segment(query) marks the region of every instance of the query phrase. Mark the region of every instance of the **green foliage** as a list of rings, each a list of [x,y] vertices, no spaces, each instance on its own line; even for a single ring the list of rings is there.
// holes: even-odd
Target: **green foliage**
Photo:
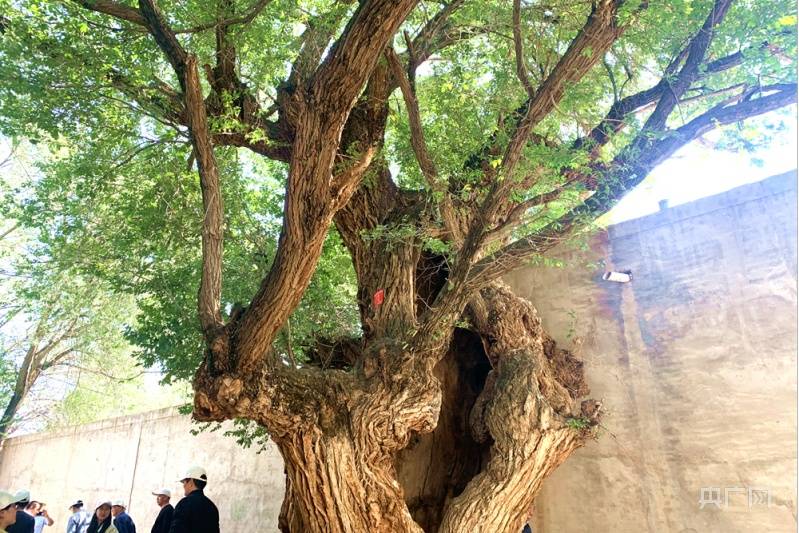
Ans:
[[[167,382],[190,379],[203,355],[203,344],[195,308],[200,269],[200,226],[203,214],[198,181],[185,129],[167,124],[162,117],[166,96],[156,88],[164,84],[179,87],[169,66],[147,33],[71,3],[39,0],[1,0],[0,79],[15,81],[0,84],[0,134],[13,139],[30,139],[47,153],[30,177],[4,187],[4,216],[17,221],[30,234],[31,274],[38,282],[20,290],[30,302],[43,301],[51,289],[68,283],[102,288],[114,301],[132,299],[130,315],[113,319],[144,366],[161,365]],[[497,177],[531,185],[517,188],[512,199],[518,203],[552,192],[554,199],[531,208],[512,235],[520,239],[536,233],[585,200],[585,189],[564,183],[564,170],[590,172],[585,152],[571,146],[601,120],[615,100],[651,86],[704,21],[713,0],[655,1],[639,15],[629,1],[619,17],[631,27],[606,55],[603,63],[568,88],[554,111],[535,128],[540,142],[528,144],[514,175]],[[510,26],[510,1],[467,2],[453,15],[452,24],[473,36],[450,44],[419,69],[415,82],[426,140],[442,183],[457,182],[457,198],[465,204],[479,202],[490,186],[476,158],[489,140],[500,146],[507,142],[526,95],[516,76]],[[249,302],[273,261],[282,221],[287,166],[231,148],[216,150],[225,201],[223,310]],[[670,119],[670,126],[679,126],[730,95],[723,90],[743,81],[753,86],[795,81],[796,5],[790,0],[740,0],[716,32],[709,56],[714,60],[742,50],[744,60],[737,68],[704,76],[689,98]],[[272,0],[251,24],[233,26],[230,37],[238,52],[240,76],[268,109],[299,47],[300,34],[310,20],[339,32],[354,4],[329,0]],[[353,267],[339,235],[331,228],[313,281],[275,348],[301,357],[314,338],[358,334],[359,323]],[[545,3],[523,2],[522,35],[529,75],[534,86],[544,81],[585,21],[589,3],[560,0]],[[384,153],[401,189],[438,200],[422,175],[409,141],[409,125],[402,98],[396,93],[391,101]],[[363,237],[392,245],[411,242],[436,254],[451,254],[449,244],[425,231],[417,219],[381,224]],[[190,28],[216,19],[215,5],[202,0],[158,2],[175,28]],[[214,64],[215,32],[179,33],[180,41],[199,56],[199,64]],[[210,123],[216,133],[241,132],[235,92],[218,95],[224,112]],[[611,160],[642,129],[645,113],[628,117],[626,128],[601,150],[601,160]],[[440,6],[440,2],[420,2],[393,42],[399,52],[406,46],[401,33],[415,34]],[[744,126],[729,131],[719,144],[750,149],[766,141],[770,133]],[[488,157],[490,167],[499,168],[501,151]],[[265,131],[248,131],[249,139],[265,140]],[[533,262],[552,264],[555,260],[536,257]],[[131,98],[131,87],[147,98]]]
[[[51,182],[31,162],[55,164],[46,151],[22,143],[9,146],[11,152],[0,185],[0,192],[5,200],[0,211],[0,228],[4,228],[0,249],[0,290],[4,303],[0,308],[0,410],[8,404],[24,356],[31,350],[44,354],[31,371],[39,377],[25,397],[18,416],[28,428],[41,429],[44,421],[53,426],[73,424],[155,406],[159,407],[179,402],[168,389],[142,388],[143,370],[131,355],[132,347],[125,337],[125,329],[135,324],[136,309],[133,296],[117,291],[108,280],[81,266],[84,250],[70,248],[72,230],[52,219],[41,218],[41,226],[36,223],[39,216],[68,217],[69,211],[37,213],[35,207],[51,200],[58,207],[69,202],[60,196],[34,198],[35,187],[40,186],[43,193],[52,195]],[[53,401],[61,395],[66,396],[63,402]]]
[[[577,430],[585,430],[591,427],[590,422],[591,421],[584,417],[577,417],[573,418],[566,418],[566,425],[571,428]]]
[[[247,419],[234,419],[232,422],[232,428],[228,425],[227,427],[221,423],[198,423],[194,429],[190,430],[193,435],[197,435],[205,431],[215,432],[223,430],[223,435],[234,439],[238,444],[244,448],[249,448],[256,445],[256,453],[260,453],[266,450],[269,441],[269,437],[264,428]]]
[[[165,386],[158,383],[157,371],[151,370],[148,375],[132,355],[129,346],[127,351],[111,352],[107,353],[99,360],[93,357],[84,357],[81,361],[83,367],[72,372],[69,377],[74,380],[74,387],[69,390],[62,401],[56,403],[47,415],[47,429],[54,429],[91,422],[107,418],[126,415],[180,404],[189,398],[191,391],[188,383]]]

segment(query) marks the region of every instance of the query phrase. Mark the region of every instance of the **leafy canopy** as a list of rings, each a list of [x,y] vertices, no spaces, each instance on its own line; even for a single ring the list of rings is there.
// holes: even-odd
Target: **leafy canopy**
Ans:
[[[40,165],[41,176],[5,193],[23,224],[32,230],[52,266],[70,274],[100,280],[114,293],[133,296],[138,315],[127,322],[127,337],[140,348],[138,354],[145,365],[163,364],[169,379],[190,377],[202,356],[203,342],[196,313],[202,203],[186,129],[169,116],[169,93],[180,89],[174,73],[148,34],[138,27],[83,8],[79,3],[36,0],[0,0],[0,113],[0,133],[46,145],[50,157]],[[463,36],[437,51],[417,73],[416,88],[426,140],[442,181],[458,174],[463,198],[475,198],[473,190],[485,187],[478,168],[471,172],[463,163],[485,146],[486,139],[508,136],[503,122],[526,98],[515,72],[510,1],[467,1],[451,18]],[[640,14],[633,14],[633,2],[619,16],[637,19],[594,70],[570,87],[556,109],[535,128],[540,141],[528,144],[517,173],[540,172],[541,176],[530,189],[514,192],[519,202],[561,186],[564,169],[587,170],[586,153],[572,144],[599,123],[615,100],[652,86],[701,25],[714,2],[707,0],[656,1]],[[287,166],[242,149],[217,147],[226,213],[222,306],[228,316],[237,304],[249,301],[274,259],[282,217]],[[716,30],[708,58],[722,58],[741,51],[743,59],[737,68],[706,74],[668,121],[677,127],[730,96],[730,87],[795,83],[796,5],[790,0],[743,0],[735,3],[724,24]],[[339,32],[355,6],[352,2],[273,0],[250,23],[231,26],[229,35],[239,56],[238,74],[268,111],[300,47],[302,33],[310,23]],[[353,266],[337,232],[331,229],[315,276],[277,345],[285,351],[289,341],[299,355],[316,338],[356,334],[359,324]],[[533,85],[543,81],[585,21],[588,2],[557,0],[545,3],[523,2],[522,32],[527,65]],[[384,147],[396,183],[403,189],[434,195],[420,171],[411,146],[410,127],[401,95],[394,93]],[[176,30],[208,25],[216,19],[216,4],[205,0],[162,1],[160,7]],[[581,201],[581,186],[566,191],[538,218],[516,229],[518,237],[536,231]],[[214,64],[215,36],[212,30],[178,33],[181,43],[200,57],[200,63]],[[212,118],[211,129],[219,135],[239,131],[237,93],[222,94],[222,114]],[[627,127],[602,148],[601,160],[610,161],[640,132],[647,114],[629,116]],[[420,2],[394,39],[397,50],[405,48],[404,32],[414,35],[440,7],[440,2]],[[427,248],[446,254],[447,244],[430,237]],[[396,226],[372,237],[379,238],[403,233]],[[251,141],[266,139],[266,132],[248,131]]]

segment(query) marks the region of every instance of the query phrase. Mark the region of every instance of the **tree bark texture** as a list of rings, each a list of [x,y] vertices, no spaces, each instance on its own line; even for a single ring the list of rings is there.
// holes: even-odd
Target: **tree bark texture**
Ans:
[[[542,328],[534,308],[498,283],[481,292],[486,314],[475,330],[456,329],[445,355],[432,368],[415,366],[415,358],[381,336],[359,356],[364,367],[356,369],[359,385],[341,392],[334,405],[326,404],[313,424],[274,438],[286,462],[286,494],[280,520],[281,531],[390,532],[520,531],[529,516],[535,496],[546,476],[590,437],[599,415],[595,402],[578,402],[588,391],[583,378],[581,363],[566,351],[558,349]]]
[[[227,28],[255,16],[265,3],[257,2],[243,19],[225,15],[216,24],[217,66],[205,66],[212,92],[203,100],[195,56],[185,51],[153,0],[139,0],[139,10],[105,0],[78,4],[147,29],[172,66],[182,87],[169,90],[167,119],[189,127],[204,196],[203,269],[198,306],[208,352],[194,380],[194,417],[201,420],[251,419],[266,428],[286,462],[286,493],[279,524],[283,532],[402,532],[520,532],[545,478],[593,435],[601,415],[601,403],[589,399],[582,365],[572,354],[559,348],[544,330],[532,304],[515,296],[498,278],[550,249],[579,225],[604,213],[661,161],[707,130],[795,102],[796,84],[778,84],[747,90],[673,129],[667,119],[692,85],[707,73],[736,67],[741,53],[724,58],[707,58],[714,28],[722,23],[732,1],[716,0],[705,22],[652,88],[618,99],[602,121],[570,147],[585,151],[588,162],[580,171],[563,170],[560,187],[521,202],[515,194],[536,184],[541,172],[520,165],[530,144],[548,144],[535,129],[563,102],[568,90],[596,66],[649,2],[637,2],[620,18],[623,0],[591,1],[584,23],[553,67],[533,88],[523,53],[521,2],[514,2],[512,22],[517,75],[526,95],[524,101],[463,164],[464,175],[440,176],[426,141],[414,80],[415,69],[439,50],[480,31],[453,27],[452,16],[465,2],[449,1],[412,37],[405,31],[406,52],[395,53],[396,35],[418,0],[362,0],[332,26],[309,22],[289,76],[277,89],[274,123],[261,113],[255,95],[237,75],[236,54]],[[214,143],[241,147],[288,164],[282,231],[272,266],[248,306],[223,321],[220,304],[223,227],[222,192],[213,152]],[[287,365],[271,346],[309,285],[332,222],[351,255],[357,280],[362,336],[316,347],[302,364]],[[429,190],[402,190],[394,180],[383,148],[390,97],[399,87],[408,114],[413,151]],[[584,188],[576,208],[533,233],[510,242],[514,230],[532,210],[543,208],[576,184]],[[244,133],[220,137],[208,131],[208,118],[218,113],[222,92],[231,90],[240,98],[242,131],[262,130],[269,140],[250,141]],[[644,128],[608,162],[598,154],[625,126],[625,117],[655,106]],[[433,236],[447,242],[449,253],[440,256],[424,248],[424,238]],[[370,232],[389,227],[407,229],[402,238],[366,237]],[[472,174],[479,173],[478,186],[466,189]],[[337,39],[330,27],[344,27]]]

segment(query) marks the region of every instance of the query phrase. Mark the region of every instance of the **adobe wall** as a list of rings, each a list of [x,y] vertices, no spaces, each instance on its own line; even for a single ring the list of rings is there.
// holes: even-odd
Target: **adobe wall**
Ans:
[[[200,464],[206,468],[209,478],[206,494],[216,503],[220,511],[220,529],[226,533],[277,532],[277,520],[284,488],[283,462],[275,447],[269,447],[260,455],[253,449],[242,449],[230,438],[223,436],[223,430],[192,435],[193,426],[188,416],[180,415],[176,409],[165,409],[139,415],[117,418],[52,433],[38,434],[7,439],[0,456],[0,487],[30,489],[33,499],[44,501],[56,522],[50,532],[64,531],[69,514],[67,507],[76,499],[81,499],[91,507],[98,498],[125,499],[129,504],[128,511],[137,525],[137,531],[149,532],[159,509],[151,492],[160,487],[170,488],[173,494],[172,503],[176,503],[183,493],[178,478],[189,465]]]
[[[566,269],[533,269],[510,276],[510,285],[536,305],[549,332],[566,345],[577,338],[593,397],[603,399],[608,412],[600,439],[578,451],[546,482],[536,508],[537,531],[550,532],[796,532],[797,226],[797,180],[795,171],[615,226],[593,240],[590,252],[567,255]],[[626,285],[601,280],[604,269],[632,270],[634,280]]]

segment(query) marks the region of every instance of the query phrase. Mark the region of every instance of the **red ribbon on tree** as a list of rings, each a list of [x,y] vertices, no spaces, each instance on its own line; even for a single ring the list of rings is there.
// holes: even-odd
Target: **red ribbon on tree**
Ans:
[[[384,289],[379,289],[373,296],[373,305],[374,307],[378,307],[383,303],[384,299],[385,293]]]

